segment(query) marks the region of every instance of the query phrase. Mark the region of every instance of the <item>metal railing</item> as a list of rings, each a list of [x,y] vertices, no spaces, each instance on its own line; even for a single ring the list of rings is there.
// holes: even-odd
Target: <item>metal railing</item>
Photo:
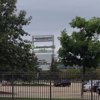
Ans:
[[[33,98],[32,100],[55,100],[59,99],[59,100],[63,99],[67,100],[68,99],[74,100],[77,99],[81,100],[81,90],[82,84],[81,82],[82,78],[82,74],[74,74],[68,73],[70,74],[62,73],[54,73],[50,72],[42,73],[33,73],[23,72],[21,73],[8,72],[4,73],[0,73],[0,100],[23,100],[22,97],[25,100],[31,100],[31,98]],[[84,92],[84,100],[100,100],[100,95],[99,97],[98,93],[91,91],[88,91]],[[85,75],[85,82],[89,80],[100,80],[100,76],[92,73],[88,73],[86,74]],[[59,85],[58,79],[59,80],[67,80],[65,79],[69,80],[70,83],[71,81],[71,85],[68,86],[68,83],[67,86]],[[58,85],[57,87],[55,84],[56,82]]]

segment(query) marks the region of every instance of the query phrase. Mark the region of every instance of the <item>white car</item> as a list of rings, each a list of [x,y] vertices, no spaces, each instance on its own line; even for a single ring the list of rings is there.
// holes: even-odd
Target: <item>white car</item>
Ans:
[[[84,85],[83,90],[84,92],[89,91],[91,91],[91,87],[94,86],[94,84],[99,80],[92,80],[92,86],[91,85],[91,81],[88,82]]]

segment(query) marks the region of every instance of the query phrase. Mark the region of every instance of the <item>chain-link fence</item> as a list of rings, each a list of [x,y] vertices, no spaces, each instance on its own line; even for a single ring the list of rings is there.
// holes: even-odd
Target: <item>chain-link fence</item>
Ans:
[[[38,73],[28,73],[24,72],[20,73],[9,72],[5,73],[0,73],[0,100],[81,100],[81,92],[82,82],[81,84],[82,78],[82,74],[80,73],[81,74],[61,73],[54,73],[50,72]],[[100,98],[99,94],[95,91],[94,92],[92,83],[95,81],[99,81],[100,80],[100,76],[92,73],[87,73],[86,75],[85,73],[84,89],[86,89],[82,92],[84,92],[84,100],[100,100]],[[86,84],[86,83],[88,81],[92,84]],[[97,86],[95,90],[98,88]]]

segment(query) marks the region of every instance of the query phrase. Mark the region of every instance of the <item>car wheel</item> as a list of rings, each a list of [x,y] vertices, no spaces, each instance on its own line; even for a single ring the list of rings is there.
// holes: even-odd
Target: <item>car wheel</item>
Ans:
[[[83,92],[86,92],[86,90],[83,90]]]
[[[57,87],[57,85],[54,86]]]
[[[98,93],[100,96],[100,91]]]

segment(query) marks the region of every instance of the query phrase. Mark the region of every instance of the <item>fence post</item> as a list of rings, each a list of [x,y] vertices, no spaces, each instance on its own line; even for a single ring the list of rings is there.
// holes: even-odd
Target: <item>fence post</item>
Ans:
[[[51,69],[50,72],[50,100],[52,99],[51,96]]]
[[[91,75],[91,100],[93,100],[93,91],[92,86],[93,88],[92,79],[92,72],[90,73]]]
[[[84,100],[84,91],[83,93],[84,84],[85,72],[85,66],[83,66],[82,77],[82,83],[81,96],[81,100]]]
[[[12,71],[12,100],[14,100],[14,73]]]

